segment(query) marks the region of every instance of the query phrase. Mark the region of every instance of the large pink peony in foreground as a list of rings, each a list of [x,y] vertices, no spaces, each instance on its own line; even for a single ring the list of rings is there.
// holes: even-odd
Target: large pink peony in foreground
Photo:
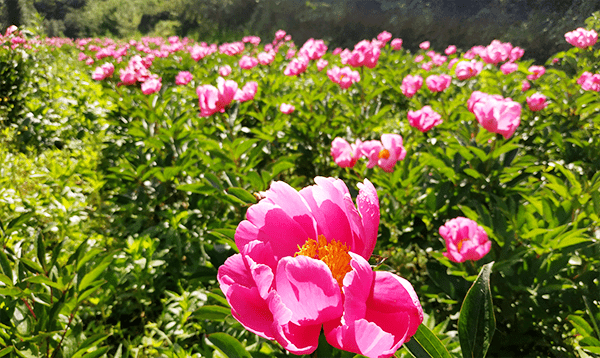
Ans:
[[[232,256],[219,268],[217,279],[232,309],[232,315],[248,330],[262,337],[276,341],[293,354],[309,354],[317,349],[319,335],[322,328],[329,343],[339,349],[379,358],[389,357],[414,335],[423,318],[423,312],[414,289],[408,281],[391,273],[382,271],[374,272],[368,262],[375,245],[380,217],[378,196],[374,187],[368,180],[358,184],[359,192],[355,205],[344,182],[339,179],[316,177],[316,184],[297,191],[284,182],[274,182],[261,201],[248,209],[247,218],[238,225],[234,238],[240,252]]]

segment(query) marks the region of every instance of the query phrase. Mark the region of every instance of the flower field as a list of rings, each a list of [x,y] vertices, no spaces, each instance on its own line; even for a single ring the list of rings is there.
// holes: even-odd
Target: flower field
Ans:
[[[498,40],[468,49],[434,48],[425,40],[416,52],[403,49],[402,40],[384,32],[349,49],[332,48],[317,38],[299,45],[281,29],[270,39],[247,36],[233,43],[209,44],[187,38],[93,39],[42,38],[11,26],[1,38],[0,149],[0,357],[278,357],[300,355],[315,357],[597,357],[600,353],[600,53],[592,20],[588,30],[578,27],[564,37],[573,47],[540,65],[524,59],[527,50]]]

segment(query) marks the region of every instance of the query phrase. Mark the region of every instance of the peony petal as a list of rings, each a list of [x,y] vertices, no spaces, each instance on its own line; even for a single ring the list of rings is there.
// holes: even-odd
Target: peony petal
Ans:
[[[359,193],[357,200],[358,211],[362,217],[362,222],[364,229],[364,248],[362,252],[354,251],[358,253],[364,258],[368,260],[372,254],[376,243],[377,236],[380,219],[380,212],[379,201],[376,190],[372,183],[367,179],[365,179],[364,183],[358,183]]]
[[[321,261],[304,256],[282,258],[279,262],[275,278],[277,292],[281,297],[282,302],[292,313],[290,322],[301,325],[319,324],[340,317],[343,311],[341,293],[340,289],[326,264]]]
[[[325,333],[328,342],[336,348],[366,356],[370,358],[384,358],[391,357],[395,351],[394,336],[384,331],[375,324],[364,319],[351,322],[349,325],[340,326],[332,330]]]
[[[232,308],[232,315],[237,320],[248,330],[258,335],[267,339],[275,339],[277,333],[273,328],[273,316],[266,301],[260,295],[256,287],[249,288],[236,285],[232,285],[228,292],[227,299]]]
[[[300,194],[296,190],[286,183],[278,181],[272,183],[269,190],[266,193],[266,200],[268,200],[272,203],[276,203],[294,220],[302,227],[307,234],[305,240],[309,238],[315,240],[317,239],[316,228],[316,223],[307,204]]]
[[[221,289],[226,296],[230,287],[235,284],[246,287],[253,287],[255,284],[250,272],[241,254],[235,254],[227,259],[224,264],[219,267],[217,276]]]

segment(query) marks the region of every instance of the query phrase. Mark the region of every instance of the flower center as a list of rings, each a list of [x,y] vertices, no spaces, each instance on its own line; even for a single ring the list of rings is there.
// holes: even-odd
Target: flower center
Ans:
[[[318,235],[318,241],[309,238],[302,247],[298,246],[299,251],[294,254],[294,257],[301,255],[309,257],[323,261],[330,269],[340,288],[343,286],[343,279],[346,274],[351,271],[350,263],[351,257],[348,253],[349,249],[345,244],[335,240],[328,242],[324,235]]]
[[[385,149],[382,149],[379,153],[378,157],[381,159],[388,159],[390,155],[390,154],[389,150]]]
[[[466,238],[460,239],[457,243],[457,250],[460,252],[462,248],[464,242],[468,241],[471,239],[468,237],[464,237]]]

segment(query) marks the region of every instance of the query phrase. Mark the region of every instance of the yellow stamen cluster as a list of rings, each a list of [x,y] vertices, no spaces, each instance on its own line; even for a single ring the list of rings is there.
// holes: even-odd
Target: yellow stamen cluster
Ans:
[[[382,149],[379,153],[378,157],[381,159],[388,159],[390,155],[390,154],[389,150],[385,149]]]
[[[299,251],[294,254],[294,257],[301,255],[309,257],[323,261],[330,269],[334,278],[338,283],[341,288],[343,285],[343,278],[351,269],[350,264],[351,256],[348,254],[349,248],[344,244],[335,240],[328,242],[324,235],[318,235],[318,241],[309,238],[302,247],[298,246]]]
[[[462,246],[465,241],[469,241],[471,239],[467,237],[462,239],[457,242],[457,248],[458,252],[460,252],[462,248]]]

